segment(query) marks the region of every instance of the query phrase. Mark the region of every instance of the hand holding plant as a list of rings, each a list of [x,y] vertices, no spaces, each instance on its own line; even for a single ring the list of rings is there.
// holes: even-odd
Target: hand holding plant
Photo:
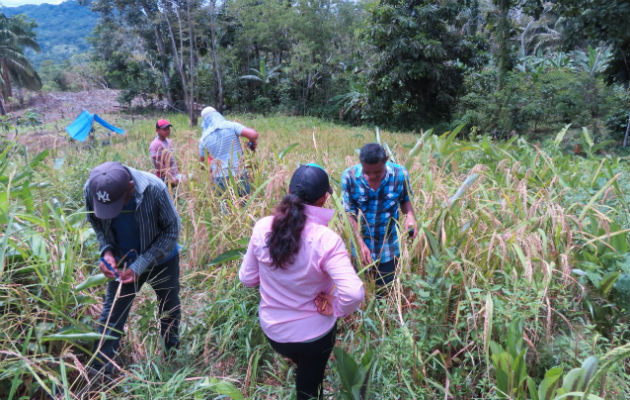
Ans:
[[[121,270],[119,269],[120,282],[124,284],[131,283],[136,279],[136,275],[134,271],[128,268],[125,268]]]
[[[111,251],[106,251],[101,258],[100,264],[99,265],[100,269],[106,277],[111,279],[118,278],[116,270],[115,271],[116,261]]]
[[[320,292],[315,299],[315,304],[319,313],[325,316],[329,316],[333,315],[333,310],[332,303],[335,298],[333,295],[324,293],[325,292]]]

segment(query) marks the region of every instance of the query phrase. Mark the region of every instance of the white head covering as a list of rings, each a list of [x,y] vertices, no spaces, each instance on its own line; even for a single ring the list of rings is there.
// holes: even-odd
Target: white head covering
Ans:
[[[212,107],[205,107],[202,111],[201,115],[202,117],[202,133],[201,137],[202,139],[211,133],[219,129],[228,128],[233,127],[233,123],[227,120],[217,111]]]
[[[208,115],[212,112],[214,112],[217,110],[212,107],[208,106],[209,107],[206,107],[202,110],[200,116],[201,114],[202,121]]]

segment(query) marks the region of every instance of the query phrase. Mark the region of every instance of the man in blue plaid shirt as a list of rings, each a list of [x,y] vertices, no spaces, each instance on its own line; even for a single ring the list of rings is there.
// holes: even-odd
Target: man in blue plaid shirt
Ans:
[[[417,233],[415,215],[411,204],[408,172],[404,167],[387,161],[388,158],[383,147],[377,143],[370,143],[362,147],[359,157],[361,163],[345,170],[342,176],[342,192],[345,211],[349,214],[351,223],[359,245],[358,255],[363,265],[369,265],[375,260],[378,273],[376,282],[379,287],[392,282],[400,253],[399,249],[397,228],[396,224],[399,216],[399,209],[405,214],[404,231],[414,237]]]

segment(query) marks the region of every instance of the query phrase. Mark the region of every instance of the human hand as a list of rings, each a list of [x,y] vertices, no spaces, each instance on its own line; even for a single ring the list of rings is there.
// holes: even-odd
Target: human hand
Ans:
[[[405,230],[412,239],[415,239],[418,233],[417,226],[417,224],[414,216],[410,213],[406,215],[405,222],[404,226]]]
[[[321,291],[316,297],[314,301],[318,312],[322,315],[329,316],[333,315],[333,310],[332,303],[335,298],[333,295],[327,294]]]
[[[104,275],[109,278],[113,279],[118,277],[116,270],[116,261],[111,251],[106,251],[101,258],[99,266]]]
[[[254,153],[257,147],[257,142],[253,141],[250,140],[247,145],[249,149]]]
[[[367,265],[372,263],[373,261],[370,249],[368,247],[363,240],[361,240],[360,245],[360,258],[363,265]]]
[[[136,278],[136,275],[134,271],[128,268],[123,268],[125,269],[120,270],[119,268],[118,273],[120,277],[119,279],[121,283],[125,284],[134,282]]]

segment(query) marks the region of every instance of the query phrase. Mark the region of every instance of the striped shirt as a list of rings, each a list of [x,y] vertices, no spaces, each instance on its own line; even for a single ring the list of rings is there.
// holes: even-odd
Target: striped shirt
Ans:
[[[243,153],[240,141],[241,132],[246,127],[239,123],[225,120],[221,114],[217,112],[213,112],[204,119],[202,136],[199,143],[199,153],[200,157],[204,157],[206,152],[212,157],[211,169],[215,178],[227,178],[230,174],[235,177],[241,175],[239,161]]]
[[[399,206],[404,203],[410,201],[409,179],[407,170],[403,167],[387,161],[385,175],[377,190],[372,189],[363,175],[361,163],[356,165],[344,171],[341,182],[344,208],[347,213],[354,215],[361,226],[361,234],[365,243],[370,250],[373,260],[378,260],[382,263],[388,262],[400,254],[396,225],[399,215]]]
[[[163,180],[175,178],[179,173],[174,156],[174,147],[172,141],[166,137],[166,140],[162,141],[159,136],[156,136],[150,145],[149,150],[154,167],[154,173]]]
[[[129,266],[138,276],[147,269],[162,263],[172,254],[175,248],[178,236],[180,224],[178,215],[173,202],[166,186],[159,178],[149,173],[126,167],[130,173],[135,186],[135,194],[136,208],[134,213],[138,227],[140,248],[138,250],[138,258]],[[111,219],[98,219],[93,212],[92,197],[89,191],[89,185],[86,181],[84,192],[87,214],[87,220],[91,223],[99,243],[101,256],[107,249],[114,252],[118,247],[116,241]]]

